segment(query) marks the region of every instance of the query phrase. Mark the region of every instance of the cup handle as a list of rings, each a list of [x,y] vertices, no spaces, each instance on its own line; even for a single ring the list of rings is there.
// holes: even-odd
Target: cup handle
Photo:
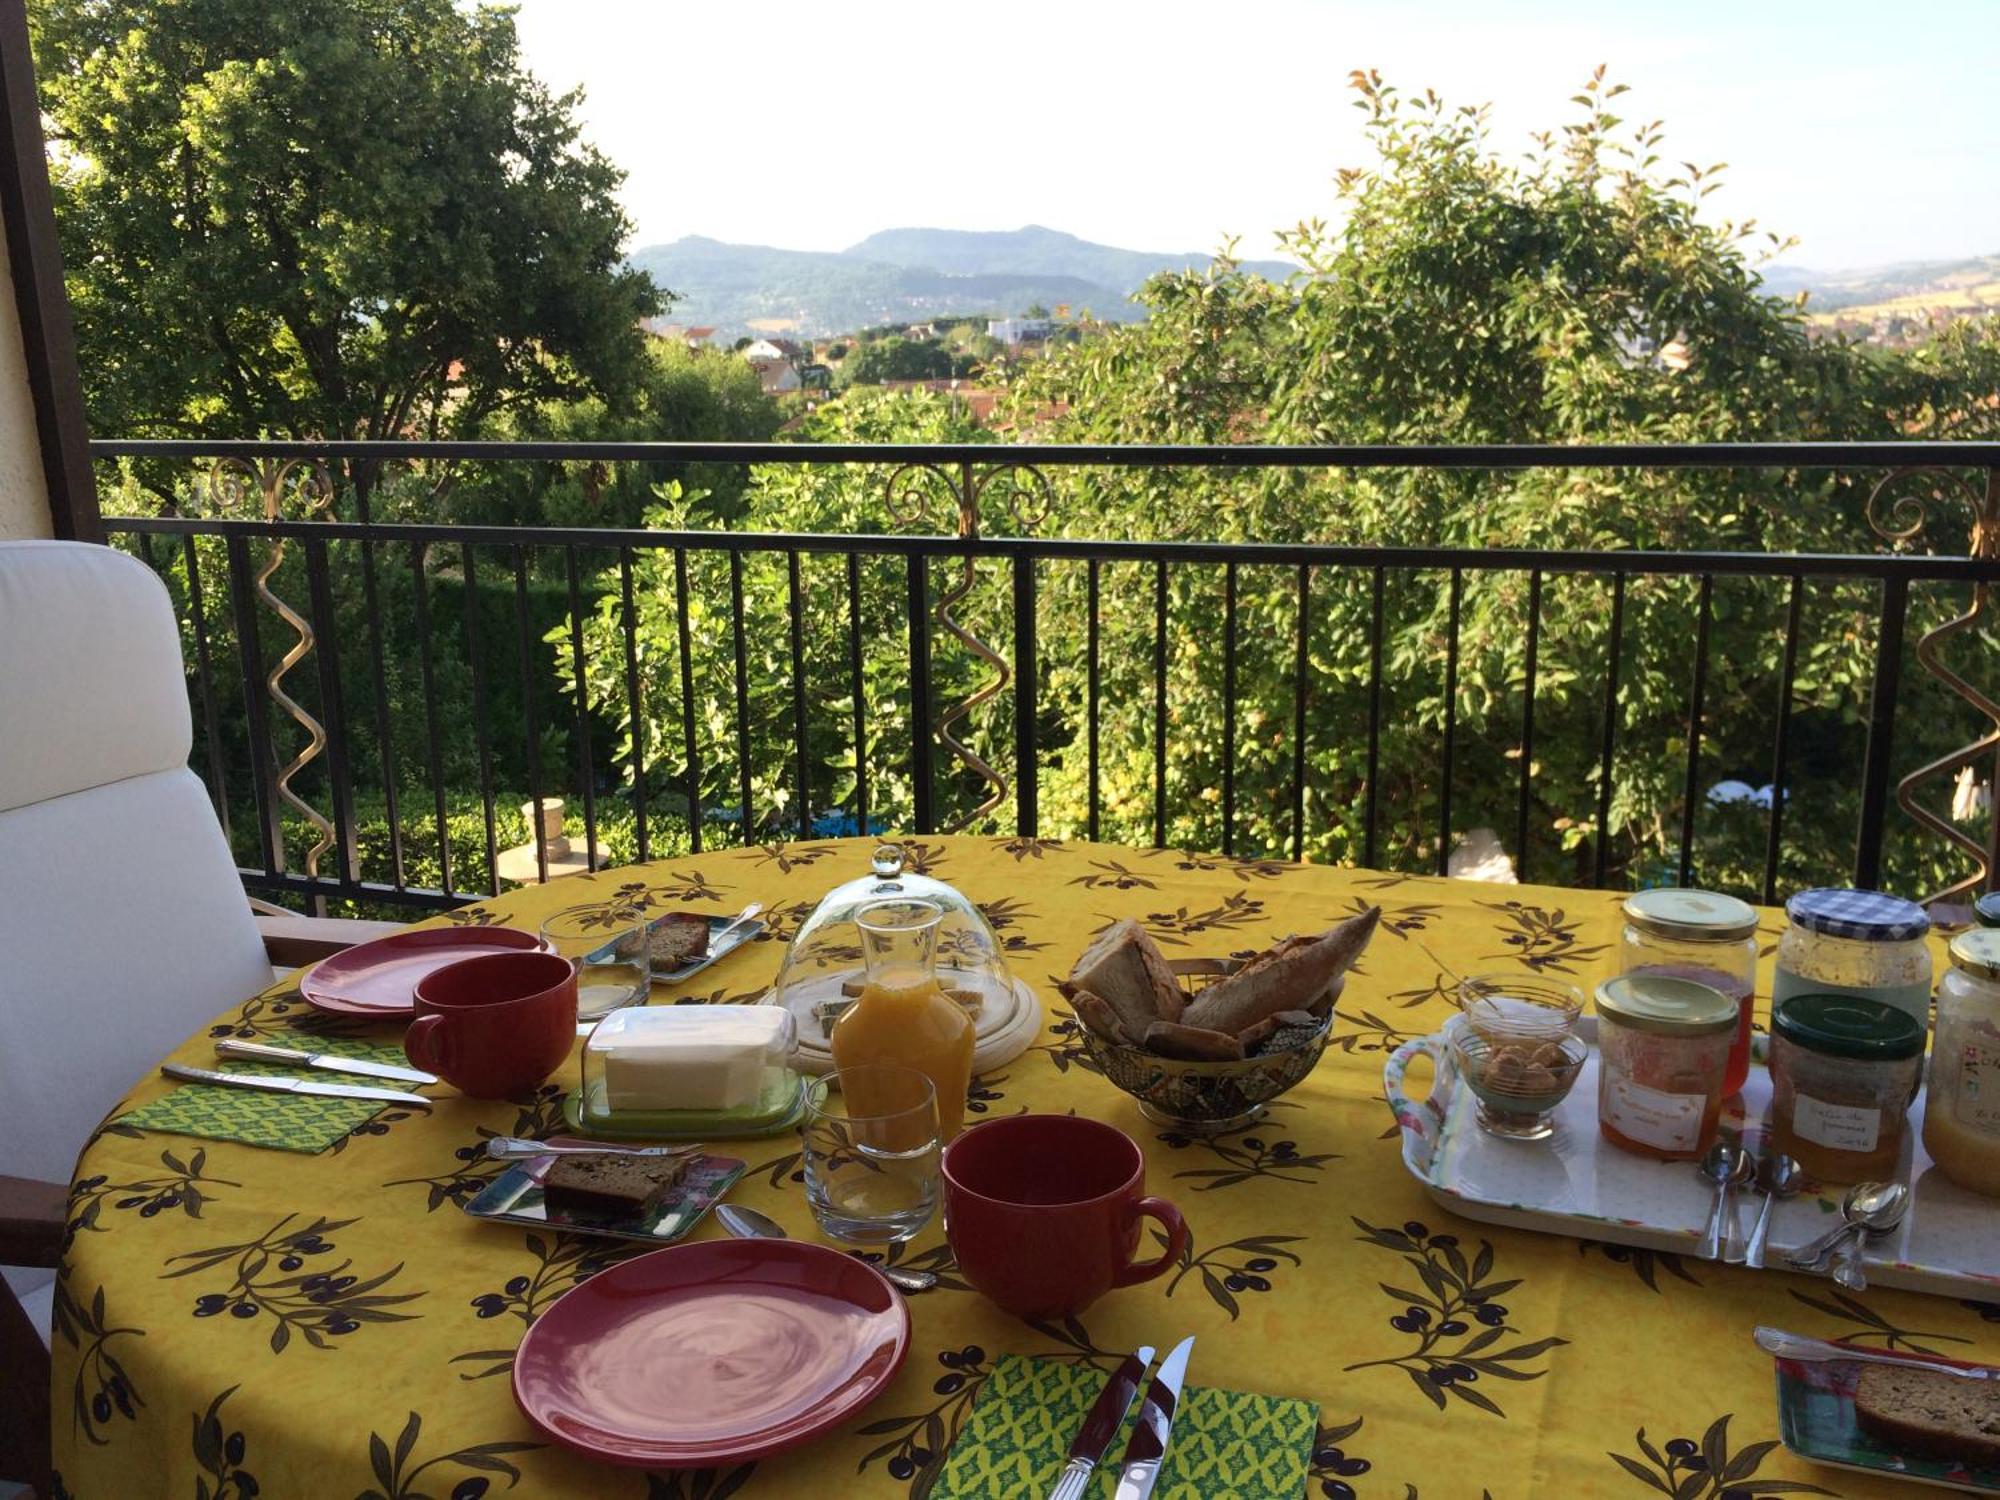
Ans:
[[[1112,1285],[1119,1287],[1132,1285],[1158,1277],[1178,1262],[1188,1245],[1189,1233],[1182,1215],[1171,1203],[1163,1199],[1148,1196],[1139,1200],[1135,1207],[1136,1215],[1153,1218],[1167,1230],[1167,1244],[1161,1255],[1154,1260],[1129,1264],[1120,1270]]]
[[[404,1050],[413,1067],[442,1076],[446,1070],[442,1058],[443,1033],[445,1018],[434,1013],[417,1017],[407,1029],[403,1042]]]
[[[1411,1062],[1419,1056],[1429,1057],[1441,1083],[1449,1059],[1438,1037],[1426,1036],[1407,1041],[1393,1051],[1384,1066],[1384,1097],[1417,1160],[1426,1169],[1440,1137],[1443,1122],[1435,1083],[1431,1094],[1420,1100],[1411,1100],[1405,1089],[1405,1075]]]

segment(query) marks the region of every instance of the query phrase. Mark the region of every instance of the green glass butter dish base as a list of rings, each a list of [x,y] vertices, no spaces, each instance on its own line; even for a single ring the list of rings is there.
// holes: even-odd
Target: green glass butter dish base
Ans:
[[[760,1138],[778,1134],[795,1127],[804,1107],[805,1078],[791,1067],[767,1067],[758,1097],[748,1106],[724,1110],[609,1110],[602,1081],[592,1078],[564,1101],[566,1123],[586,1136],[600,1139],[691,1140]]]

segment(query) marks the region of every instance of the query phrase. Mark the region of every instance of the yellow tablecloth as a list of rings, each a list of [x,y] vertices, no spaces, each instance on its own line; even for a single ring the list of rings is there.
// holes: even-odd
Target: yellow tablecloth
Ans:
[[[1049,841],[941,838],[914,846],[924,866],[979,902],[1047,1012],[1035,1049],[975,1082],[974,1113],[1074,1109],[1120,1125],[1146,1146],[1150,1189],[1178,1201],[1192,1228],[1191,1256],[1178,1273],[1106,1297],[1071,1328],[1028,1328],[956,1286],[936,1227],[906,1249],[904,1260],[947,1272],[945,1287],[912,1299],[915,1345],[901,1375],[857,1424],[793,1454],[718,1472],[645,1473],[597,1465],[541,1441],[515,1409],[506,1372],[522,1332],[566,1290],[631,1247],[474,1221],[457,1209],[494,1169],[473,1158],[486,1133],[551,1134],[575,1064],[530,1102],[486,1105],[447,1095],[432,1116],[379,1117],[319,1157],[113,1129],[95,1138],[78,1166],[77,1227],[62,1272],[55,1354],[56,1457],[65,1493],[86,1500],[165,1495],[405,1499],[452,1496],[922,1496],[995,1358],[1006,1351],[1109,1365],[1133,1347],[1197,1333],[1196,1382],[1316,1400],[1323,1426],[1310,1495],[1437,1499],[1569,1495],[1905,1494],[1901,1487],[1800,1462],[1777,1448],[1771,1365],[1748,1336],[1759,1321],[1882,1345],[2000,1359],[2000,1310],[1880,1289],[1849,1297],[1824,1280],[1730,1268],[1453,1220],[1406,1176],[1380,1086],[1385,1049],[1441,1025],[1461,974],[1524,967],[1591,984],[1616,966],[1616,895],[1489,885]],[[1086,1065],[1054,984],[1095,929],[1116,917],[1140,918],[1174,956],[1223,955],[1329,925],[1373,902],[1384,906],[1383,925],[1343,997],[1333,1045],[1315,1073],[1260,1124],[1211,1143],[1167,1135]],[[728,850],[532,887],[446,918],[533,927],[552,908],[617,895],[717,912],[765,902],[779,940],[794,932],[825,888],[865,870],[868,844],[849,840]],[[733,1196],[811,1233],[791,1140],[742,1143],[751,1169]],[[754,1000],[775,976],[782,942],[763,940],[693,981],[698,1000]],[[227,1014],[258,1034],[285,1040],[308,1011],[285,986]],[[175,1055],[195,1063],[212,1055],[206,1034]],[[1782,917],[1765,914],[1766,959]],[[1700,1466],[1720,1453],[1729,1482]]]

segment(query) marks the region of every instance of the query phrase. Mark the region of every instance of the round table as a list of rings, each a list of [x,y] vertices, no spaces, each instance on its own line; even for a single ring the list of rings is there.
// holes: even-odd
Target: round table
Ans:
[[[54,1342],[57,1470],[68,1496],[326,1497],[497,1496],[923,1496],[998,1356],[1011,1351],[1109,1368],[1132,1348],[1198,1334],[1195,1383],[1316,1401],[1321,1428],[1307,1493],[1317,1496],[1733,1495],[1732,1484],[1886,1498],[1902,1487],[1803,1463],[1777,1447],[1771,1363],[1749,1340],[1756,1323],[1974,1358],[2000,1359],[2000,1309],[1886,1290],[1844,1295],[1823,1279],[1759,1272],[1453,1220],[1406,1175],[1380,1088],[1384,1050],[1441,1025],[1461,974],[1521,967],[1590,984],[1615,967],[1619,897],[1046,840],[942,837],[911,844],[917,863],[980,903],[1014,967],[1043,997],[1046,1025],[1029,1053],[974,1081],[969,1117],[1025,1110],[1078,1111],[1121,1126],[1146,1147],[1149,1189],[1180,1204],[1193,1241],[1179,1270],[1105,1298],[1070,1326],[1026,1326],[960,1285],[936,1225],[898,1257],[941,1274],[941,1288],[911,1299],[915,1345],[900,1375],[858,1422],[798,1451],[732,1469],[651,1474],[599,1465],[543,1442],[515,1409],[507,1373],[523,1331],[570,1287],[642,1246],[476,1221],[458,1207],[500,1169],[477,1155],[487,1134],[555,1134],[576,1061],[530,1099],[479,1104],[439,1087],[434,1114],[388,1110],[314,1155],[108,1124],[80,1159]],[[1101,925],[1137,917],[1175,957],[1225,955],[1330,925],[1372,903],[1383,905],[1383,924],[1341,999],[1333,1042],[1316,1072],[1258,1124],[1210,1141],[1165,1132],[1090,1069],[1054,983]],[[557,907],[613,897],[724,914],[761,900],[773,930],[660,1001],[749,1002],[774,979],[783,945],[827,888],[864,870],[872,840],[725,849],[523,889],[438,920],[527,927]],[[793,1139],[730,1144],[751,1166],[731,1196],[811,1235]],[[316,1015],[284,984],[220,1016],[217,1026],[281,1041],[361,1029]],[[138,1083],[122,1113],[171,1087],[157,1076]],[[207,1032],[174,1055],[200,1065],[214,1057]],[[1764,912],[1766,952],[1783,917]]]

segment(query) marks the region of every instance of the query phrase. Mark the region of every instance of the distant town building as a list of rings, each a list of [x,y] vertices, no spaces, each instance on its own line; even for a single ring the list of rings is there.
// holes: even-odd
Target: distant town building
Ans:
[[[1045,318],[1029,318],[1021,317],[989,320],[987,327],[988,335],[1007,345],[1019,345],[1026,342],[1047,339],[1051,329],[1051,321]]]
[[[963,403],[972,420],[984,426],[989,423],[1002,394],[999,390],[980,387],[970,380],[937,378],[917,380],[886,380],[880,383],[883,390],[908,391],[919,390],[949,395]]]
[[[666,321],[660,318],[649,318],[641,321],[641,329],[650,336],[671,342],[681,342],[691,350],[709,345],[716,331],[714,326],[688,326]]]
[[[802,383],[799,372],[788,359],[780,357],[775,359],[749,359],[749,363],[758,373],[762,390],[767,394],[779,394],[800,390]]]

